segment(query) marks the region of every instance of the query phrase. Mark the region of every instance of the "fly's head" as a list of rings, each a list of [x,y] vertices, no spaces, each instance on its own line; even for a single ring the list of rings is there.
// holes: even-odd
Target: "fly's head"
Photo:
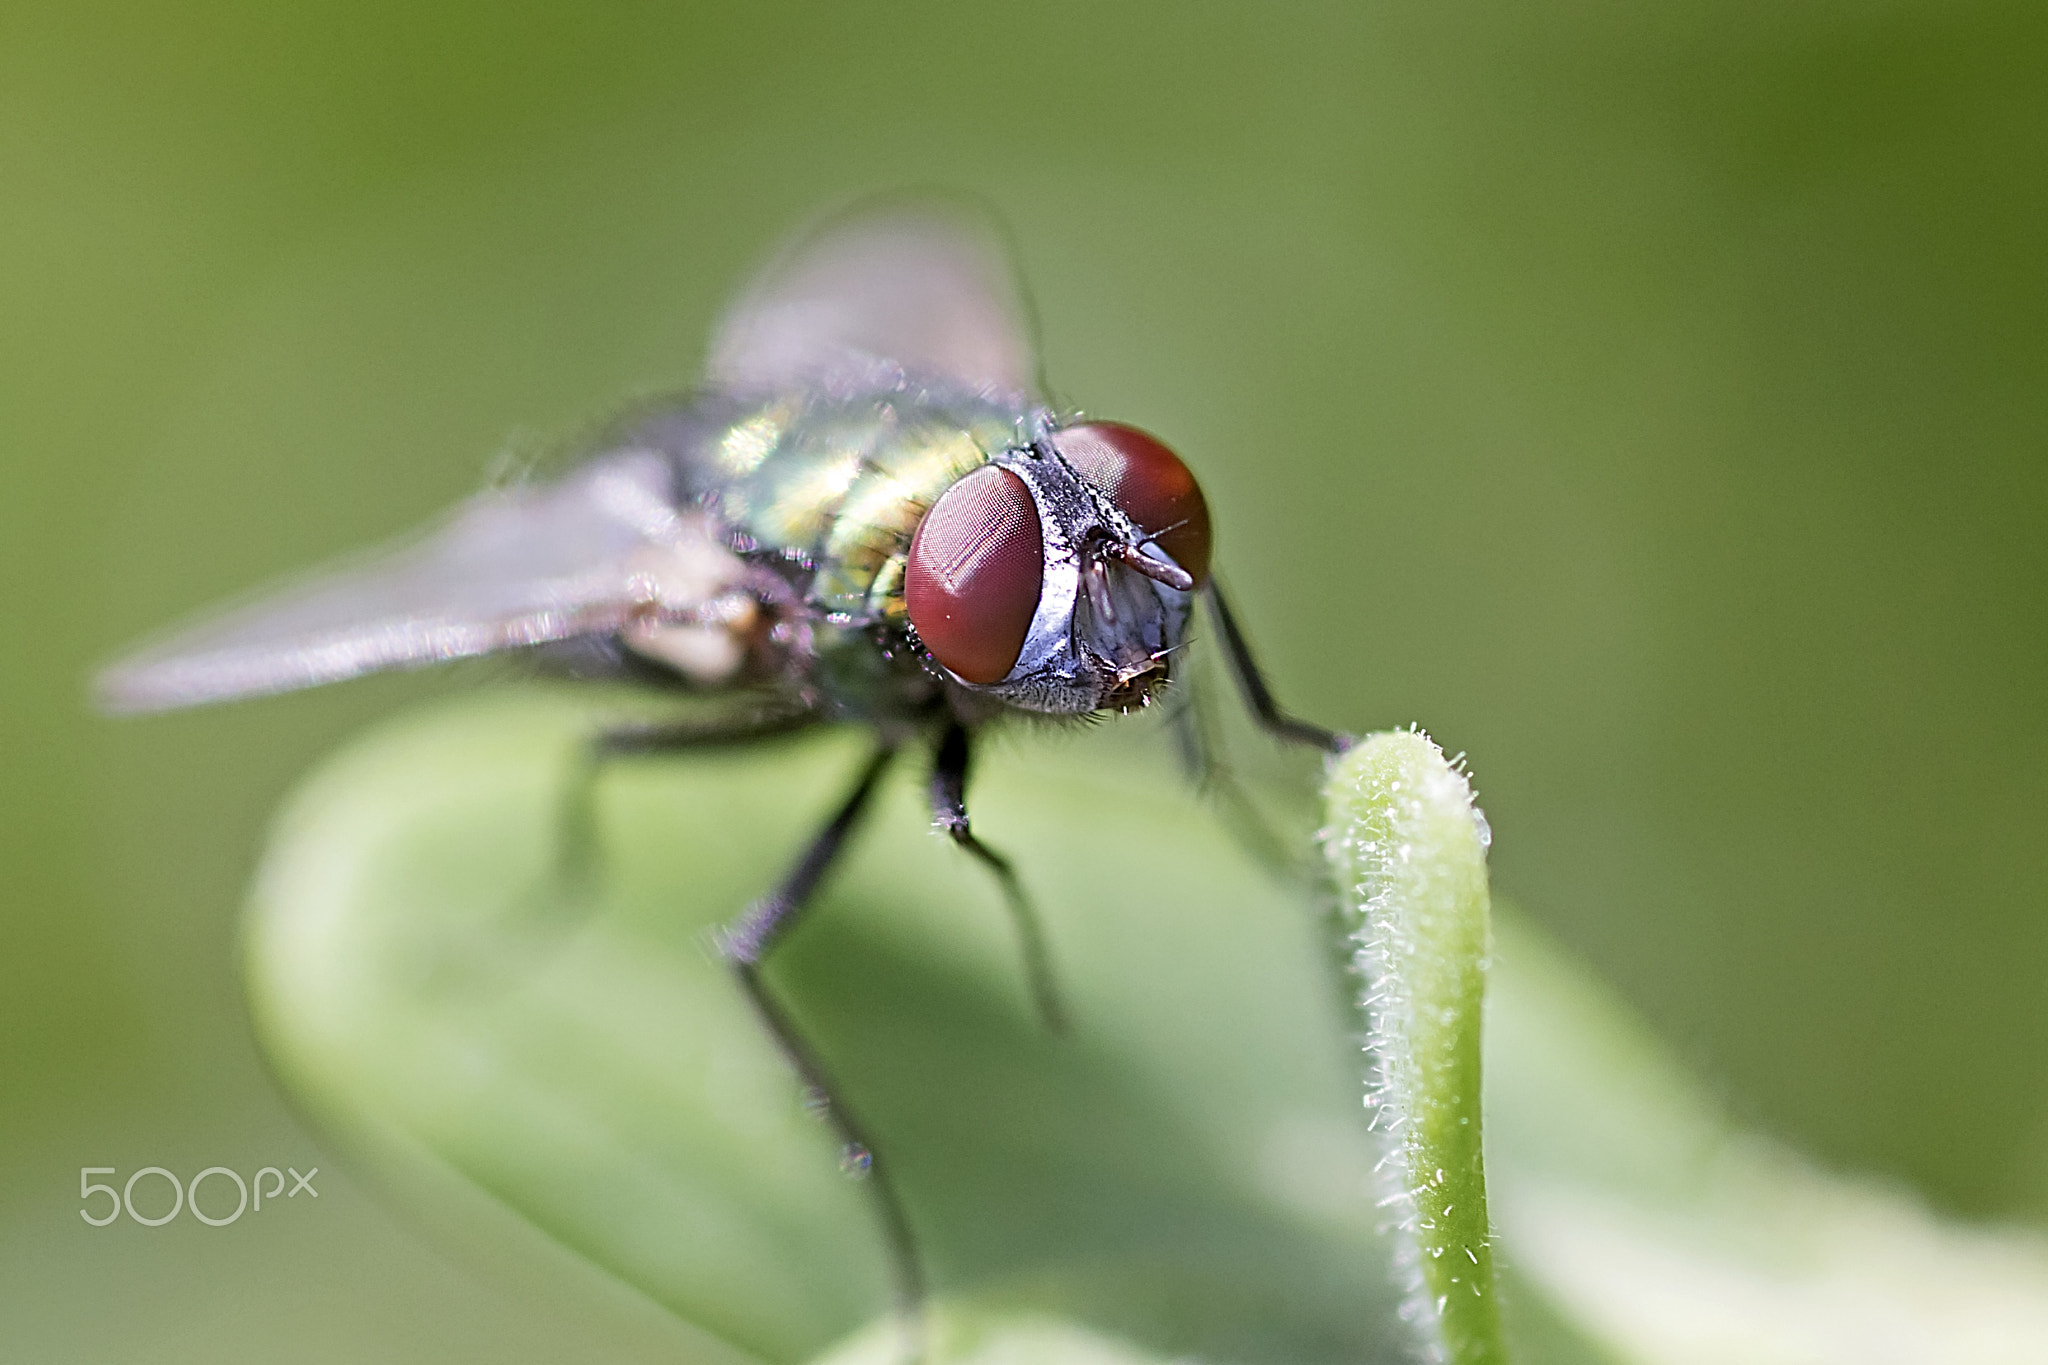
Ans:
[[[933,662],[963,688],[1020,709],[1059,714],[1137,710],[1168,680],[1186,629],[1193,594],[1207,578],[1211,529],[1205,502],[1192,474],[1171,450],[1141,430],[1115,423],[1085,423],[1047,432],[958,480],[937,499],[916,530],[906,566],[905,593],[910,622]]]

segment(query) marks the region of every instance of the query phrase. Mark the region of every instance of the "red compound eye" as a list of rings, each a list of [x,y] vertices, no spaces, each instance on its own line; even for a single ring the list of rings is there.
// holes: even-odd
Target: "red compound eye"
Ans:
[[[908,615],[920,639],[939,662],[968,683],[987,684],[1001,680],[1016,665],[1039,600],[1043,570],[1042,532],[1030,491],[1017,476],[991,464],[978,469],[949,486],[924,516],[914,535],[906,566],[905,589]]]
[[[1140,429],[1117,423],[1097,422],[1077,425],[1057,432],[1050,438],[1059,452],[1076,470],[1105,492],[1124,513],[1200,585],[1206,580],[1211,554],[1211,525],[1206,503],[1190,469],[1168,447]]]

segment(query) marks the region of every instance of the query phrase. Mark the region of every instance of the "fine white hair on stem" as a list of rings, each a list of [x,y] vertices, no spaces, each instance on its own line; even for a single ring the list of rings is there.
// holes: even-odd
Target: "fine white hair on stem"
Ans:
[[[1346,949],[1362,983],[1356,1000],[1365,1024],[1364,1102],[1386,1148],[1377,1169],[1396,1242],[1396,1271],[1404,1285],[1403,1318],[1413,1327],[1421,1357],[1445,1365],[1475,1365],[1502,1360],[1481,1147],[1479,1030],[1491,938],[1485,860],[1491,836],[1461,761],[1454,763],[1419,729],[1372,735],[1332,763],[1325,790],[1331,820],[1322,837],[1345,913]]]

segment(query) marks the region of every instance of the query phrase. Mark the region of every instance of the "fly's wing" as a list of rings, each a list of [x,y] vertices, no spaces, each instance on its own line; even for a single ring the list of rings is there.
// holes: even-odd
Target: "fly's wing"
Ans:
[[[986,220],[959,206],[937,201],[892,201],[843,216],[796,243],[770,264],[737,301],[714,334],[706,378],[713,387],[743,395],[819,388],[829,392],[857,393],[892,387],[906,377],[950,384],[1024,407],[1039,387],[1028,317],[1002,238]]]
[[[449,521],[422,539],[313,578],[180,631],[103,671],[96,680],[97,699],[111,712],[145,712],[298,689],[386,669],[405,668],[590,634],[607,634],[646,618],[680,621],[738,586],[743,567],[700,516],[674,510],[666,461],[649,451],[628,451],[597,458],[560,483],[487,492],[462,504]]]

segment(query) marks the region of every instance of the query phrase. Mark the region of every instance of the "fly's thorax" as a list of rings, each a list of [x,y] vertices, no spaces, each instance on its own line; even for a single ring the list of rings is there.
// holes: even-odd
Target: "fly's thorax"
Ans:
[[[771,400],[736,412],[696,438],[681,456],[683,490],[726,525],[732,544],[751,555],[776,557],[800,570],[812,609],[840,621],[902,620],[902,563],[920,518],[947,486],[1017,441],[1030,419],[1013,408],[984,398],[906,384],[898,389],[860,397],[796,397]]]
[[[717,556],[654,555],[645,568],[651,610],[619,635],[621,645],[705,688],[769,681],[811,698],[825,712],[866,719],[923,713],[945,689],[909,638],[903,598],[905,557],[919,522],[940,493],[1045,422],[989,398],[908,384],[870,395],[815,394],[740,400],[714,394],[636,426],[627,443],[662,452],[674,473],[674,502],[684,520],[703,521]]]
[[[942,423],[918,423],[888,448],[887,459],[870,464],[849,490],[827,527],[809,597],[825,612],[863,621],[878,620],[900,623],[904,619],[903,582],[905,560],[917,526],[938,496],[965,474],[987,462],[988,454],[974,433]]]

